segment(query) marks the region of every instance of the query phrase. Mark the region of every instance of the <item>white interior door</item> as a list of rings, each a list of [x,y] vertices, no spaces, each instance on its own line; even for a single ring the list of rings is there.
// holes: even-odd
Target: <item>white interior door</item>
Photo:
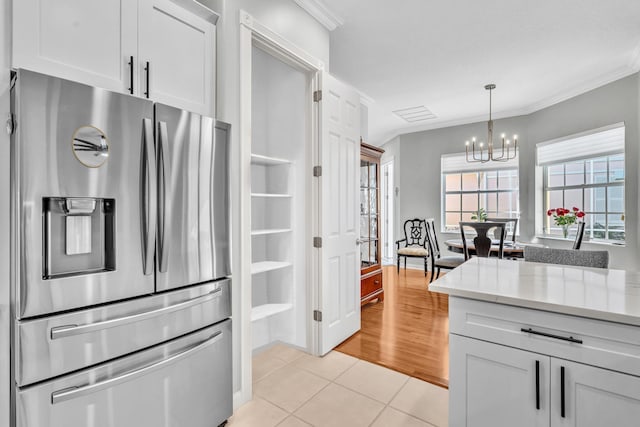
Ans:
[[[338,344],[360,329],[360,258],[356,242],[359,236],[358,206],[359,200],[358,188],[360,119],[359,96],[355,90],[340,82],[324,71],[321,75],[320,85],[322,92],[322,99],[319,106],[320,120],[320,157],[322,168],[320,199],[321,210],[320,231],[322,239],[320,275],[319,310],[322,314],[322,319],[319,323],[319,354],[326,354]]]

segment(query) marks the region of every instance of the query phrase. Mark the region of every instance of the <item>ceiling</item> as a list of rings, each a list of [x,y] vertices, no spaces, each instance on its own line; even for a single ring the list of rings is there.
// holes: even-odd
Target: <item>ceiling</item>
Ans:
[[[337,18],[338,26],[331,33],[330,73],[360,90],[369,109],[369,142],[379,146],[399,134],[459,124],[488,120],[488,99],[484,84],[494,83],[498,86],[493,92],[493,118],[527,114],[640,70],[640,1],[636,0],[439,0],[314,0],[324,6]],[[409,124],[391,111],[423,105],[437,117]]]

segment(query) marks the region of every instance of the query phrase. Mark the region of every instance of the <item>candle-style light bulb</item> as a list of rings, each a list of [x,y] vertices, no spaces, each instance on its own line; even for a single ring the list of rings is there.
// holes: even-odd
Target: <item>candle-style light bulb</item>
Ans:
[[[465,143],[466,146],[469,146],[470,142],[467,140]]]
[[[475,144],[476,140],[476,137],[473,137],[472,139],[472,143],[473,141]]]
[[[506,144],[509,145],[511,141],[510,140],[506,140]]]
[[[481,149],[482,148],[483,148],[484,143],[482,142],[481,141],[479,145]]]
[[[514,141],[517,141],[518,137],[515,133],[513,137]]]

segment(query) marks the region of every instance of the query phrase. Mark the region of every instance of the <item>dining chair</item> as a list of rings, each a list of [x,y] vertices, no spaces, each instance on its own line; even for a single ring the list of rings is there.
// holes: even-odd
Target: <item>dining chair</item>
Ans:
[[[577,250],[579,250],[581,246],[585,230],[585,222],[579,222],[578,225],[578,229],[576,235],[576,237],[574,241],[572,249]]]
[[[407,258],[423,258],[425,275],[427,274],[427,261],[429,253],[426,246],[427,238],[427,227],[426,220],[416,218],[405,221],[403,228],[404,232],[404,239],[396,241],[397,267],[397,272],[399,275],[400,265],[400,258],[404,256],[404,267],[406,270],[406,264]],[[403,247],[401,247],[401,243],[405,243]]]
[[[426,221],[427,227],[427,239],[431,261],[431,272],[430,283],[433,282],[434,278],[438,279],[440,274],[441,269],[452,270],[465,262],[465,258],[462,256],[441,256],[436,232],[434,219],[430,219]]]
[[[524,247],[524,260],[528,262],[535,262],[576,266],[600,268],[608,268],[609,260],[609,254],[607,250],[595,251],[589,251],[570,249],[549,248],[530,246]]]
[[[510,239],[515,245],[516,239],[516,232],[517,228],[518,218],[505,218],[491,217],[487,217],[486,220],[488,222],[503,222],[507,224],[507,233],[509,232],[509,228],[511,228],[511,234]],[[497,235],[496,238],[500,238]],[[506,235],[504,239],[507,239]]]
[[[498,249],[497,257],[502,259],[504,254],[504,242],[506,231],[506,224],[503,222],[461,222],[459,223],[463,247],[463,252],[465,260],[470,259],[469,251],[465,234],[464,228],[467,227],[473,228],[476,232],[476,236],[473,240],[477,257],[489,257],[491,251],[493,240],[487,235],[490,230],[497,230],[496,236],[499,236]]]

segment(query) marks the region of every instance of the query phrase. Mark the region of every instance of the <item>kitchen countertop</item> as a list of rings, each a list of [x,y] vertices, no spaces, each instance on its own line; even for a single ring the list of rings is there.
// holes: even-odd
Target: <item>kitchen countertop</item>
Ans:
[[[591,268],[475,257],[429,285],[429,290],[454,296],[505,304],[640,326],[640,273],[621,270]]]

